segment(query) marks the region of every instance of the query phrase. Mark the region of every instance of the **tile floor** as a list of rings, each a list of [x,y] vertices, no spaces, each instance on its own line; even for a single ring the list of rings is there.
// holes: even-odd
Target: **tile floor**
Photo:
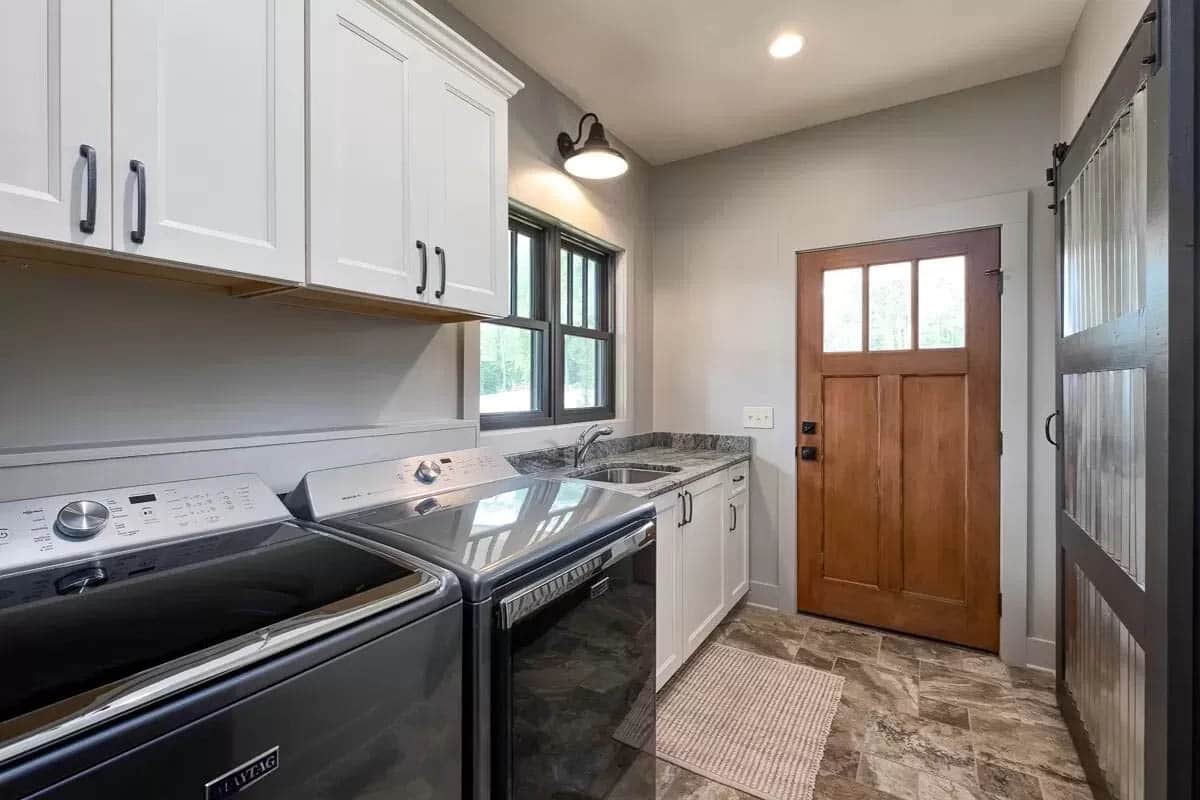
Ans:
[[[832,672],[846,679],[840,707],[834,720],[814,794],[818,800],[1092,800],[1073,745],[1057,709],[1052,676],[1038,671],[1010,667],[984,653],[809,616],[781,614],[744,605],[732,612],[710,640]],[[742,800],[751,796],[660,761],[656,769],[656,795],[661,800]]]

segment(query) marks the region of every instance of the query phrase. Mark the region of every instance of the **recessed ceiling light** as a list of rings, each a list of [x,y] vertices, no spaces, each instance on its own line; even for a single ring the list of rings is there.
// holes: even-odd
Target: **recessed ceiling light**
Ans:
[[[804,46],[805,40],[802,35],[794,33],[783,33],[774,39],[769,46],[769,52],[771,56],[777,59],[782,59],[791,57],[797,54]]]

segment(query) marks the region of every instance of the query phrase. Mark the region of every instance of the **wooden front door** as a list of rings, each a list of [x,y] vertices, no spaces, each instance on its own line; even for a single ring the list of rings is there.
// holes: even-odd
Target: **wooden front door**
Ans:
[[[799,254],[798,259],[798,603],[800,610],[997,651],[999,630],[999,229],[988,229]]]

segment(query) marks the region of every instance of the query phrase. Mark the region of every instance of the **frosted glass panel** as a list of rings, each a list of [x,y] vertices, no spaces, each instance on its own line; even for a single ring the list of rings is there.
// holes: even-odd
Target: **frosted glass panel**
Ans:
[[[965,347],[965,256],[948,257],[920,260],[918,267],[918,347],[925,349]]]
[[[1146,116],[1145,93],[1140,91],[1066,193],[1064,200],[1063,286],[1063,335],[1068,336],[1139,310],[1144,305],[1146,210]]]
[[[912,269],[911,261],[888,264],[873,265],[868,268],[869,302],[869,349],[875,351],[911,349],[911,291]]]
[[[1141,586],[1145,587],[1145,444],[1146,391],[1144,369],[1139,369],[1063,375],[1063,446],[1064,510],[1086,534],[1095,540]]]
[[[1074,565],[1066,575],[1065,658],[1065,681],[1096,750],[1100,766],[1118,800],[1140,800],[1144,797],[1145,673],[1145,655],[1143,650],[1078,566]]]
[[[863,270],[859,268],[827,270],[823,277],[823,348],[825,352],[860,352],[863,348],[862,334],[863,312]]]

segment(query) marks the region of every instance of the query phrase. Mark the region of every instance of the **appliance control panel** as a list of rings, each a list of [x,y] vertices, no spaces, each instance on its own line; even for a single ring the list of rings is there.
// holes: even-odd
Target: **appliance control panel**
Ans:
[[[47,565],[102,556],[115,552],[185,538],[280,522],[291,518],[278,498],[255,474],[245,474],[82,492],[72,494],[0,503],[0,576]]]
[[[504,457],[487,448],[471,449],[309,472],[301,483],[287,498],[287,505],[297,516],[317,521],[393,503],[404,502],[430,495],[518,476],[517,472]]]

